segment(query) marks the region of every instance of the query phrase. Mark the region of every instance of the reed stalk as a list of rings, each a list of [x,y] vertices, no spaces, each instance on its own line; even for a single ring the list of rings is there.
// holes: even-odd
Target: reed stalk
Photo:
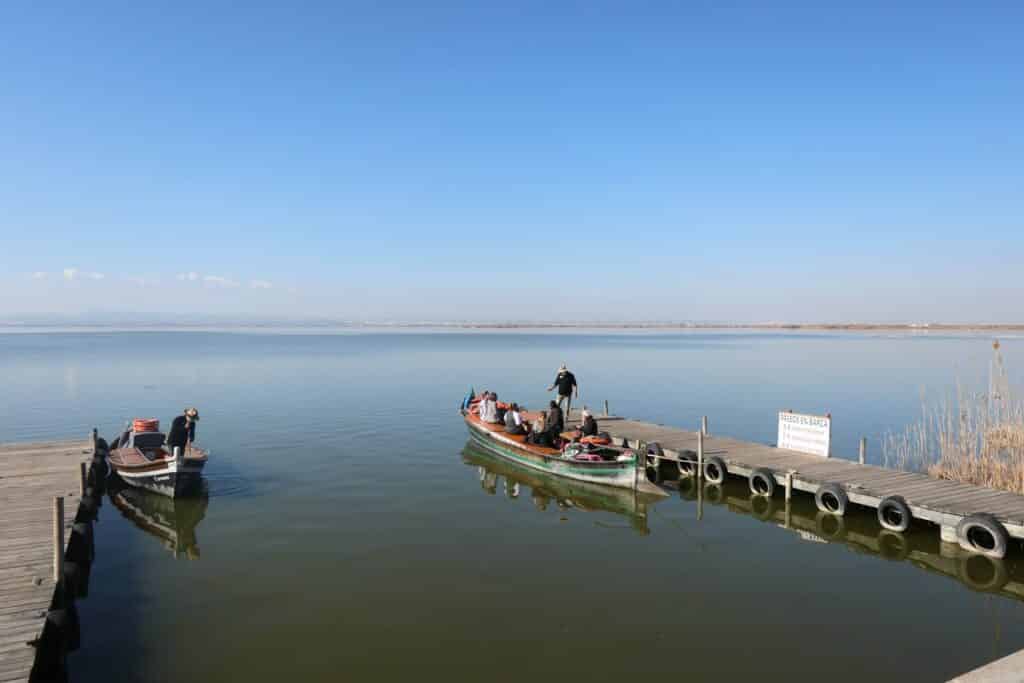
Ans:
[[[900,432],[887,434],[883,440],[883,456],[886,466],[909,471],[924,472],[934,477],[1024,494],[1024,402],[1014,399],[1006,388],[996,393],[969,392],[957,381],[955,393],[939,402],[929,402],[922,393],[920,418]]]

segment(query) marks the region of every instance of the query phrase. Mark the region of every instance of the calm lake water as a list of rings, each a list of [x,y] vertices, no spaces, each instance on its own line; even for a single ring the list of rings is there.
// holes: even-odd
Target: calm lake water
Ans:
[[[539,407],[558,364],[565,360],[578,375],[584,402],[597,408],[607,398],[617,414],[693,428],[708,414],[712,432],[772,443],[778,409],[833,414],[835,454],[855,458],[860,435],[870,438],[869,459],[878,458],[882,434],[901,428],[920,412],[922,390],[938,398],[960,380],[985,387],[992,340],[974,336],[700,333],[369,333],[303,335],[180,333],[0,334],[0,375],[4,376],[0,441],[20,441],[84,435],[95,424],[108,439],[131,416],[159,416],[165,423],[188,404],[200,408],[199,442],[212,450],[207,499],[174,503],[129,491],[103,501],[88,599],[79,602],[83,648],[69,658],[73,681],[591,680],[662,675],[688,680],[941,680],[1024,647],[1024,604],[1007,592],[1024,583],[1020,549],[1001,567],[975,566],[940,556],[936,530],[885,539],[870,514],[853,515],[841,530],[817,516],[810,498],[797,498],[786,530],[779,510],[750,499],[744,483],[706,492],[700,520],[695,491],[684,490],[649,506],[626,495],[576,489],[509,468],[470,448],[456,406],[470,385]],[[1013,385],[1024,379],[1024,340],[1012,338],[1002,342]]]

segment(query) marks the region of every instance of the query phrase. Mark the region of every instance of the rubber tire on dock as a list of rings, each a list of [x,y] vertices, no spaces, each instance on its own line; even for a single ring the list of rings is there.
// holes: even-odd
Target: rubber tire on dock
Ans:
[[[906,532],[912,522],[912,514],[903,497],[899,496],[890,496],[883,499],[879,504],[877,510],[877,517],[880,525],[886,530],[901,533]]]
[[[723,459],[717,456],[711,456],[704,461],[703,466],[703,472],[705,480],[712,484],[722,484],[726,480],[728,473],[726,465]]]
[[[848,497],[844,489],[836,483],[827,483],[820,486],[815,494],[815,502],[818,509],[823,512],[841,517],[845,515],[849,502]]]
[[[651,442],[646,445],[646,456],[645,460],[647,467],[657,469],[659,473],[656,483],[660,483],[661,478],[660,471],[661,459],[664,455],[664,451],[658,442]]]
[[[657,459],[653,459],[645,466],[645,471],[647,478],[651,483],[658,484],[662,484],[663,478],[661,468],[661,461]]]
[[[766,468],[759,468],[751,472],[749,479],[749,486],[752,493],[758,496],[772,497],[775,491],[776,485],[775,477],[772,471]]]
[[[679,451],[679,459],[677,463],[680,479],[694,477],[697,473],[697,467],[696,460],[697,456],[696,452],[688,450]]]
[[[962,519],[956,529],[956,534],[960,547],[970,552],[984,555],[991,558],[1000,559],[1004,558],[1007,551],[1009,539],[1005,528],[990,514],[974,514]]]

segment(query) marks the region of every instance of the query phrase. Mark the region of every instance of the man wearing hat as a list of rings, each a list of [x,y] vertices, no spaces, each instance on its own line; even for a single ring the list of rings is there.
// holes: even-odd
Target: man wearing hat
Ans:
[[[565,401],[564,415],[567,420],[569,417],[571,406],[571,400],[574,393],[578,400],[578,386],[575,376],[568,369],[564,362],[560,367],[554,382],[546,391],[551,391],[557,387],[558,389],[558,397],[557,404],[560,409]]]
[[[185,409],[182,415],[176,417],[173,421],[167,437],[167,447],[173,455],[175,447],[180,448],[184,454],[187,445],[191,445],[195,438],[195,424],[199,419],[197,408],[191,407]]]

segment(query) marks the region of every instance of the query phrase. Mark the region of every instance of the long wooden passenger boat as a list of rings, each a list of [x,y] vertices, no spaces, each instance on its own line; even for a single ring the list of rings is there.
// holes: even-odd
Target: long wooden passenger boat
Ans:
[[[471,439],[481,447],[507,460],[529,468],[570,479],[629,489],[648,488],[646,477],[637,470],[637,458],[633,451],[609,448],[596,449],[584,454],[574,454],[572,449],[565,450],[528,443],[525,436],[506,433],[503,425],[487,423],[478,418],[475,403],[461,409],[468,428]],[[523,413],[527,417],[534,417],[529,413]]]

